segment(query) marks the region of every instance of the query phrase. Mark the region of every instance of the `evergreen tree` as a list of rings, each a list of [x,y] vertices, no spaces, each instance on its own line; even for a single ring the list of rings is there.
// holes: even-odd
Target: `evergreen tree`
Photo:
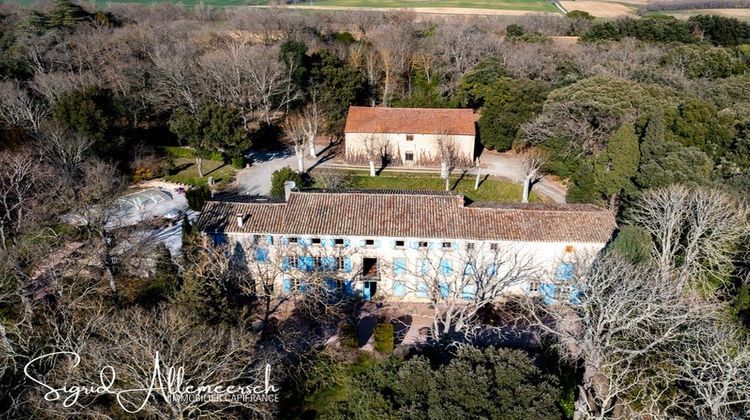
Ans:
[[[603,196],[611,199],[625,191],[633,190],[633,181],[637,175],[640,158],[639,144],[634,125],[630,123],[625,123],[613,134],[609,141],[601,163],[597,164],[596,173],[598,188]]]

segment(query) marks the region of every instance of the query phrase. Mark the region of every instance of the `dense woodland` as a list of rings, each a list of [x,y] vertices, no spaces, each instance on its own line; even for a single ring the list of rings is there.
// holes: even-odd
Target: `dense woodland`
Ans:
[[[750,348],[746,329],[750,324],[748,209],[745,201],[750,193],[750,24],[733,19],[700,15],[685,21],[660,16],[603,21],[576,11],[567,16],[477,17],[424,17],[408,12],[380,13],[349,12],[310,14],[282,10],[184,8],[165,3],[148,7],[117,4],[97,11],[61,0],[32,9],[0,4],[0,223],[1,407],[7,417],[123,416],[112,398],[87,399],[69,408],[43,401],[42,390],[23,376],[26,362],[50,351],[80,351],[85,360],[77,371],[62,357],[35,368],[52,383],[94,383],[99,366],[110,363],[132,383],[140,383],[135,369],[147,369],[156,349],[191,372],[213,366],[204,381],[259,379],[266,361],[274,366],[273,380],[282,387],[282,404],[176,405],[162,399],[145,413],[153,418],[282,416],[446,418],[555,418],[579,416],[630,418],[641,416],[729,418],[746,416],[750,407]],[[599,262],[576,278],[586,297],[581,305],[561,309],[527,301],[513,302],[501,315],[485,304],[471,321],[488,328],[509,317],[538,338],[541,346],[521,350],[487,347],[448,324],[425,348],[396,356],[387,345],[371,356],[354,350],[324,351],[326,339],[356,319],[357,302],[334,303],[309,293],[288,318],[273,317],[275,305],[224,251],[204,244],[192,225],[184,225],[184,257],[175,262],[163,246],[122,253],[116,244],[129,240],[128,232],[108,230],[107,209],[130,181],[163,175],[163,146],[190,145],[198,158],[240,159],[247,151],[279,147],[289,116],[304,114],[312,105],[321,115],[320,134],[339,139],[348,106],[471,107],[482,113],[478,123],[482,147],[499,151],[532,151],[545,157],[542,172],[567,180],[569,202],[593,203],[616,211],[621,229]],[[85,214],[87,223],[71,227],[60,215]],[[580,316],[580,329],[564,328],[570,312]],[[156,263],[139,268],[146,254]],[[60,262],[54,270],[45,269],[48,260]]]

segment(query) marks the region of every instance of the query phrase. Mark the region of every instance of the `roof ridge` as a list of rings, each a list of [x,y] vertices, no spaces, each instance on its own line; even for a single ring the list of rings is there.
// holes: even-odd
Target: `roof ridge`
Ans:
[[[423,190],[376,188],[309,188],[311,189],[296,190],[292,191],[292,194],[357,194],[380,195],[406,195],[421,196],[444,197],[464,197],[464,194],[441,191],[431,190]]]

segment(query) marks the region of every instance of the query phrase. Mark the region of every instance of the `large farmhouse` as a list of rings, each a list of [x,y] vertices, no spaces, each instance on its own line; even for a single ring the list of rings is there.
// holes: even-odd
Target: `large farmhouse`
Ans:
[[[438,281],[440,292],[470,298],[477,288],[492,282],[494,277],[509,277],[509,270],[524,270],[523,275],[506,284],[508,293],[547,293],[546,299],[573,298],[560,282],[570,278],[577,262],[589,260],[604,247],[615,229],[615,222],[611,212],[589,205],[528,205],[466,204],[463,196],[437,192],[351,190],[298,192],[288,189],[286,200],[275,201],[247,199],[217,200],[207,202],[198,221],[201,231],[218,243],[225,243],[236,253],[246,256],[248,269],[256,275],[271,275],[275,293],[293,293],[304,288],[304,283],[320,273],[318,280],[349,294],[358,294],[364,298],[414,302],[428,301],[427,283]]]
[[[406,165],[426,165],[440,162],[444,153],[450,153],[454,163],[472,163],[474,159],[476,138],[475,115],[471,109],[386,108],[380,107],[353,107],[348,112],[345,128],[346,160],[352,162],[365,161],[370,153],[387,159],[392,163],[400,163]]]

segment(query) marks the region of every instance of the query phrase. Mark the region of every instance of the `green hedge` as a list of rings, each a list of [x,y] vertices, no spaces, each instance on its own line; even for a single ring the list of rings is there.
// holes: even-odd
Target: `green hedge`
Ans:
[[[394,346],[394,328],[392,324],[388,323],[379,323],[375,326],[374,333],[374,346],[377,351],[384,354],[389,354],[393,352]]]
[[[190,209],[196,211],[200,211],[207,200],[211,199],[211,191],[207,185],[203,185],[196,188],[192,188],[186,191],[185,195],[189,205]]]

